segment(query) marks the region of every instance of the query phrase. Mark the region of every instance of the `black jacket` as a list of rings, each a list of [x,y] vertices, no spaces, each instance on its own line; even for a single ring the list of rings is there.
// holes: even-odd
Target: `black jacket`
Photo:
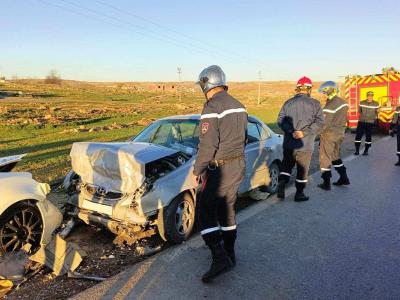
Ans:
[[[395,129],[398,132],[396,133],[400,133],[400,106],[398,106],[394,114],[391,124],[391,128]]]
[[[340,135],[344,135],[347,124],[347,119],[348,105],[346,101],[341,98],[336,96],[332,100],[328,100],[323,110],[324,115],[325,119],[325,123],[321,134],[330,133]]]
[[[200,175],[205,171],[210,162],[235,157],[240,155],[244,155],[244,151],[246,139],[247,125],[247,113],[245,107],[237,100],[224,91],[220,91],[205,103],[202,113],[200,123],[200,141],[196,161],[194,167],[194,175]]]
[[[380,107],[378,102],[376,101],[369,102],[366,100],[360,102],[359,108],[360,116],[359,120],[362,122],[371,123],[375,123],[375,122],[377,118],[379,107]]]
[[[306,94],[298,94],[286,101],[280,111],[277,122],[279,126],[284,132],[284,137],[283,148],[294,149],[309,151],[314,149],[314,142],[316,137],[323,127],[323,116],[320,103]],[[303,131],[305,136],[301,139],[295,139],[292,135],[294,131]]]

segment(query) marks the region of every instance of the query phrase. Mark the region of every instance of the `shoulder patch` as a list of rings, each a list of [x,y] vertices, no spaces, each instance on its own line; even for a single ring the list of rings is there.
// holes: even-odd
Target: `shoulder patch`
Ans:
[[[201,130],[201,132],[204,136],[205,132],[206,134],[209,128],[209,123],[207,122],[203,122],[202,125]]]

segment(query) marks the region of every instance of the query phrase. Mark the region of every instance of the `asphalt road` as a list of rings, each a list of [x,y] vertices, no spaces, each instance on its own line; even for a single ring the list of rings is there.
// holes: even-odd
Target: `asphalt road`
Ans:
[[[334,187],[332,191],[326,192],[318,189],[319,174],[312,176],[307,192],[311,197],[310,201],[302,203],[292,202],[293,194],[284,201],[278,201],[274,196],[242,211],[239,215],[239,238],[237,246],[238,263],[235,269],[221,276],[211,284],[205,285],[200,280],[201,275],[208,267],[211,256],[198,235],[181,246],[173,247],[134,266],[113,278],[77,295],[75,299],[288,299],[400,299],[400,183],[400,168],[393,165],[396,159],[394,138],[383,138],[375,143],[368,157],[350,157],[345,161],[351,182],[350,187]]]

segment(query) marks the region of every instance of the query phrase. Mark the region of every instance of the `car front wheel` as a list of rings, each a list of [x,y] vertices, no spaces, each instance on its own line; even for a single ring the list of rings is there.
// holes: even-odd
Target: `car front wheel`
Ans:
[[[39,248],[41,239],[43,232],[43,223],[40,212],[35,205],[27,203],[19,203],[12,206],[5,211],[0,218],[0,252],[10,252],[19,250],[23,246],[29,242],[32,246],[32,250],[34,251]]]
[[[175,198],[169,205],[166,209],[164,216],[164,226],[165,236],[168,241],[174,244],[179,244],[188,239],[192,233],[195,221],[195,207],[194,202],[192,197],[188,192]]]
[[[279,176],[280,170],[279,165],[275,162],[269,167],[270,177],[270,183],[266,188],[266,192],[273,194],[277,192],[278,186]]]

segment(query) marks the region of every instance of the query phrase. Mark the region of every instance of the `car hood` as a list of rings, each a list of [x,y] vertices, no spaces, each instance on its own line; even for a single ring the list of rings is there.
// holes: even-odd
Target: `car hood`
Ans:
[[[82,142],[78,143],[74,143],[70,152],[72,168],[81,178],[82,182],[100,186],[108,191],[116,191],[124,193],[133,193],[142,185],[145,179],[145,165],[150,162],[177,153],[175,150],[161,146],[153,144],[137,142],[113,143],[101,143]]]
[[[24,156],[26,156],[26,154],[23,154],[19,155],[15,155],[11,156],[3,157],[0,158],[0,172],[7,172],[11,171],[16,164],[20,161],[21,161]]]

